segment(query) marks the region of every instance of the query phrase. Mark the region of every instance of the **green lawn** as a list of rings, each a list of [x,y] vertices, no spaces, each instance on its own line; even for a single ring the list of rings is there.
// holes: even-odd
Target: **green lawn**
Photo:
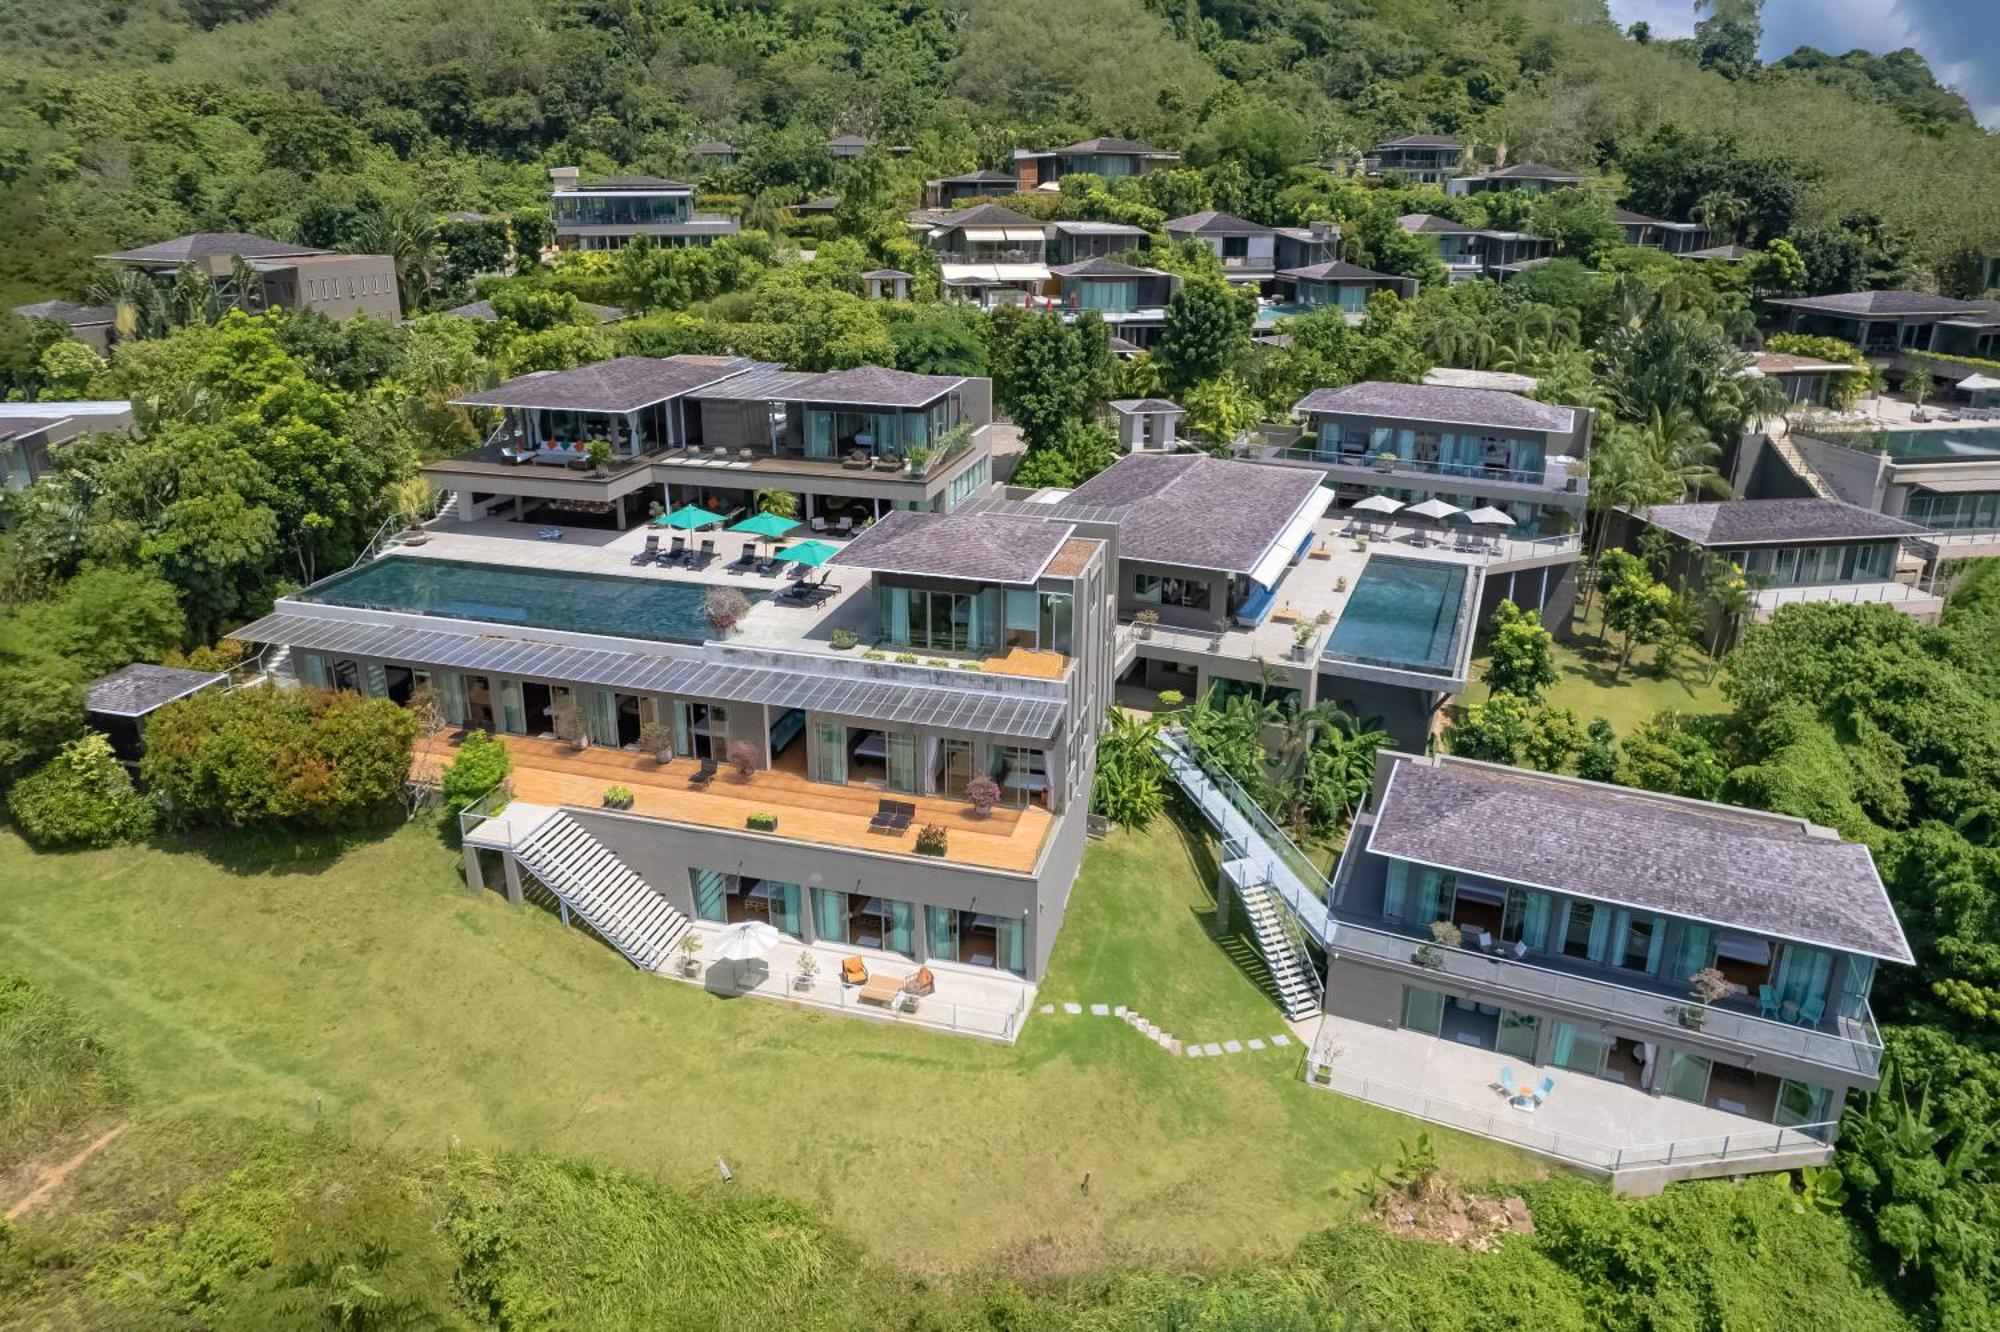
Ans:
[[[1682,649],[1677,676],[1664,679],[1655,672],[1653,648],[1638,645],[1621,675],[1616,672],[1620,642],[1615,632],[1599,647],[1596,613],[1579,619],[1555,642],[1554,657],[1561,679],[1543,696],[1550,704],[1570,710],[1584,723],[1597,716],[1607,717],[1622,737],[1658,711],[1668,709],[1704,713],[1728,710],[1719,688],[1720,675],[1711,681],[1712,662],[1696,648]],[[1489,690],[1478,681],[1487,664],[1483,655],[1473,661],[1472,679],[1461,700],[1467,705],[1483,702]]]
[[[678,1181],[711,1180],[720,1154],[745,1185],[814,1200],[889,1259],[932,1271],[991,1264],[1022,1272],[1074,1271],[1137,1257],[1201,1263],[1274,1252],[1357,1205],[1353,1185],[1417,1129],[1410,1121],[1302,1085],[1297,1051],[1175,1060],[1112,1018],[1033,1015],[1015,1048],[705,992],[635,972],[612,952],[538,911],[464,893],[453,856],[428,828],[410,827],[320,859],[306,846],[251,862],[247,854],[141,848],[41,857],[0,831],[0,969],[19,971],[82,1005],[132,1063],[142,1116],[195,1110],[333,1124],[389,1146],[530,1146],[599,1158]],[[1243,940],[1215,941],[1207,844],[1165,823],[1090,848],[1042,999],[1131,1003],[1180,1035],[1235,1040],[1282,1030]],[[1446,1165],[1468,1179],[1527,1176],[1533,1161],[1477,1139],[1441,1134]]]

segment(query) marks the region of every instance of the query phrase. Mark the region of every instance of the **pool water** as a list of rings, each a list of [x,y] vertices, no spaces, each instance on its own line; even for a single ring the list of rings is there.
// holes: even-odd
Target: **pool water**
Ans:
[[[1883,435],[1883,448],[1892,459],[1899,461],[1928,460],[1979,460],[2000,458],[2000,427],[1953,426],[1941,429],[1885,431]]]
[[[1325,656],[1432,672],[1451,672],[1455,662],[1467,571],[1464,566],[1374,555],[1364,567],[1327,643]]]
[[[299,600],[576,632],[680,642],[700,642],[714,635],[701,606],[706,586],[639,578],[532,569],[408,556],[388,556],[299,593]],[[763,599],[759,591],[744,590],[751,602]]]

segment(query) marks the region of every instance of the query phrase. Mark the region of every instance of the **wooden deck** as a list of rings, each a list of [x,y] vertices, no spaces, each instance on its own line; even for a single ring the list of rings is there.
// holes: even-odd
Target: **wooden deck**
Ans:
[[[634,792],[632,813],[720,829],[744,830],[748,814],[767,813],[778,815],[777,837],[852,849],[912,855],[918,827],[933,822],[949,831],[944,862],[1032,874],[1053,818],[1041,808],[997,808],[981,818],[960,800],[894,794],[869,783],[830,784],[810,781],[794,768],[804,760],[787,753],[776,768],[758,771],[746,782],[725,764],[704,791],[689,787],[689,778],[700,767],[697,760],[682,757],[663,767],[650,756],[598,746],[577,752],[558,742],[502,735],[512,760],[512,787],[516,800],[554,806],[601,807],[603,790],[616,784]],[[914,803],[918,812],[909,829],[897,834],[869,831],[869,821],[883,797]],[[457,747],[446,734],[419,746],[413,761],[413,779],[433,780]]]

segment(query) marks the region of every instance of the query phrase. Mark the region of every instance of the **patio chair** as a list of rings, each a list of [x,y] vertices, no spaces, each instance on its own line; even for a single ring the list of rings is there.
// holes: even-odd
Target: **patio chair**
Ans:
[[[848,986],[859,986],[865,984],[868,978],[867,968],[859,956],[849,956],[841,962],[841,984]]]
[[[1512,1099],[1518,1094],[1517,1089],[1520,1085],[1517,1080],[1515,1072],[1512,1066],[1502,1066],[1499,1071],[1499,1084],[1505,1095]]]
[[[775,556],[758,562],[754,567],[754,572],[760,576],[770,578],[775,577],[784,562]]]
[[[658,562],[664,566],[668,566],[684,563],[687,552],[687,547],[685,538],[677,536],[672,538],[670,547],[665,554],[658,556]]]
[[[718,770],[718,763],[712,758],[704,758],[696,772],[689,777],[689,786],[693,789],[703,789],[712,782]]]
[[[1769,984],[1759,984],[1758,989],[1758,1012],[1760,1017],[1776,1019],[1779,1015],[1779,1000],[1775,988]]]
[[[835,535],[846,537],[852,534],[854,527],[854,520],[848,516],[841,516],[835,524]]]
[[[751,541],[743,543],[740,556],[727,567],[736,570],[748,569],[758,563],[758,543]]]
[[[717,558],[716,544],[713,539],[704,539],[697,550],[691,553],[688,558],[688,567],[692,569],[704,569]]]
[[[1803,1004],[1798,1012],[1798,1022],[1801,1026],[1817,1028],[1824,1015],[1826,1001],[1822,998],[1814,998]]]
[[[1533,1103],[1537,1107],[1549,1098],[1555,1088],[1555,1083],[1552,1077],[1545,1075],[1536,1086],[1533,1093]]]
[[[643,551],[633,556],[630,562],[634,565],[642,565],[654,563],[657,559],[659,552],[659,535],[650,533],[646,536]]]
[[[810,530],[820,533],[825,533],[828,529],[826,521],[823,516],[815,515],[809,521]]]
[[[912,998],[929,996],[934,992],[935,982],[933,973],[926,967],[921,967],[905,982],[904,993]]]
[[[894,807],[894,831],[901,832],[907,830],[916,815],[916,808],[912,802],[891,802]]]

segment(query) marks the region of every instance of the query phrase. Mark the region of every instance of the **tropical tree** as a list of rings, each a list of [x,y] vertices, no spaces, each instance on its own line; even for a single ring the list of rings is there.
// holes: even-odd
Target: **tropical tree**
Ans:
[[[1197,279],[1186,281],[1169,302],[1165,327],[1152,355],[1170,392],[1183,392],[1201,382],[1214,379],[1233,366],[1249,350],[1256,305],[1218,279]]]
[[[1115,707],[1108,711],[1106,727],[1098,739],[1097,770],[1091,801],[1092,812],[1126,827],[1144,830],[1164,809],[1166,768],[1158,746],[1159,721],[1153,718],[1141,719]]]
[[[422,310],[433,280],[435,267],[439,254],[439,234],[435,219],[427,210],[413,204],[372,210],[359,216],[344,248],[352,253],[389,255],[395,269],[402,308],[407,315]]]
[[[1539,701],[1543,690],[1556,683],[1559,677],[1553,658],[1553,635],[1543,626],[1535,613],[1518,607],[1511,600],[1503,599],[1495,606],[1490,622],[1492,629],[1489,662],[1482,678],[1492,692],[1513,693],[1531,702]]]

